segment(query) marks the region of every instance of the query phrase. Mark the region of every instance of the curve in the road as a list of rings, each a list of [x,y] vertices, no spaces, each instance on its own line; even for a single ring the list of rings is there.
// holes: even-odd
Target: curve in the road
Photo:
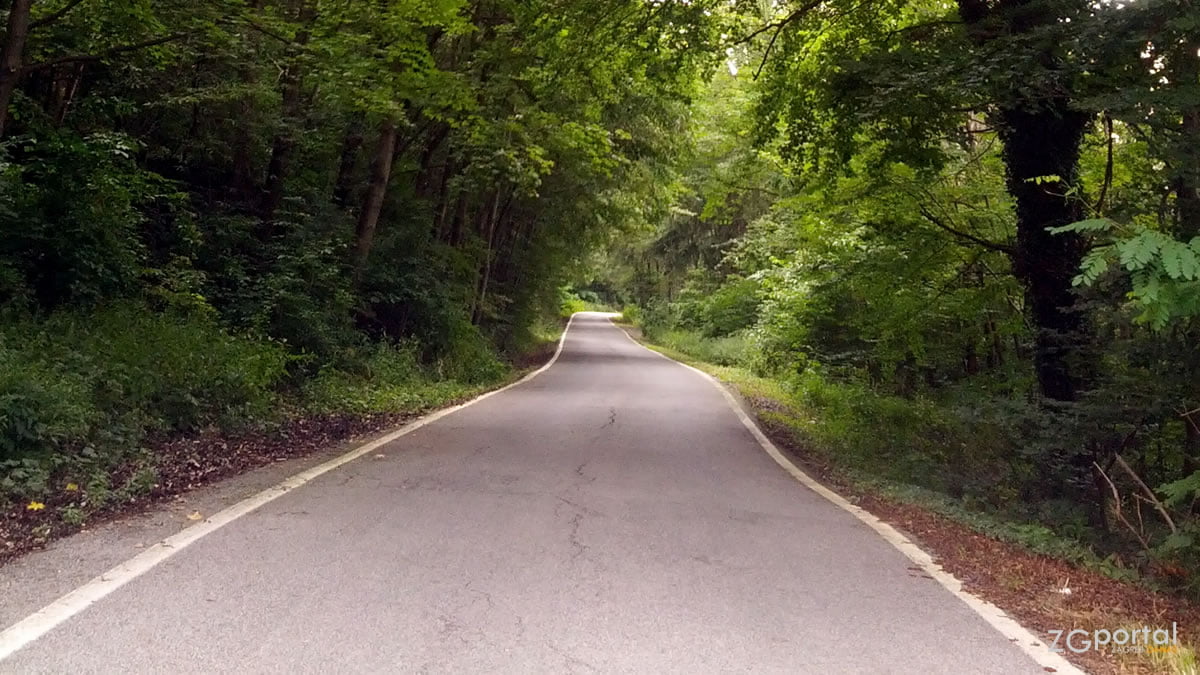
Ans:
[[[635,344],[603,314],[575,316],[551,363],[515,385],[433,415],[258,494],[165,541],[0,633],[0,672],[555,672],[1004,673],[1079,672],[1000,611],[974,597],[903,536],[810,479],[775,448],[726,390],[710,378]]]

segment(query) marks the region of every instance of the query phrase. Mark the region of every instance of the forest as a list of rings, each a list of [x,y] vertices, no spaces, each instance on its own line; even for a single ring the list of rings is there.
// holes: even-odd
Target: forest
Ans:
[[[564,289],[590,252],[636,213],[686,136],[680,134],[689,100],[718,58],[718,27],[700,5],[446,0],[17,0],[7,4],[0,70],[0,497],[5,517],[1,556],[149,495],[164,496],[238,467],[245,432],[302,446],[309,428],[333,427],[333,440],[364,424],[377,426],[503,383],[561,330],[560,315],[580,303]]]
[[[414,413],[506,381],[560,331],[564,315],[590,305],[618,307],[653,343],[769,387],[783,403],[782,424],[821,456],[860,476],[902,484],[1004,522],[1025,543],[1186,592],[1200,591],[1200,270],[1200,7],[1191,0],[589,0],[9,0],[0,59],[0,500],[8,527],[31,527],[35,541],[157,491],[178,462],[221,463],[223,458],[162,452],[179,438],[285,428],[294,421]]]
[[[691,142],[673,165],[675,177],[649,226],[620,239],[601,254],[593,287],[616,298],[653,343],[705,364],[752,396],[772,400],[760,414],[822,462],[864,481],[883,481],[968,520],[984,515],[990,531],[1039,551],[1070,558],[1121,578],[1139,577],[1194,594],[1200,565],[1200,331],[1200,8],[1190,2],[1097,3],[1065,1],[828,2],[758,5],[726,42],[727,57],[689,111]]]

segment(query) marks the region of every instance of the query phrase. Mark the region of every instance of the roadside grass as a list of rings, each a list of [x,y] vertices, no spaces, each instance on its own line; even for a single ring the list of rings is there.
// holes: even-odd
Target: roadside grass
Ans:
[[[835,487],[840,493],[921,540],[951,572],[968,581],[971,589],[1021,618],[1031,628],[1047,631],[1056,627],[1115,630],[1123,624],[1156,626],[1178,617],[1181,643],[1174,650],[1137,653],[1098,650],[1075,658],[1093,672],[1197,674],[1194,647],[1200,637],[1200,609],[1177,597],[1160,595],[1153,583],[1116,559],[1101,557],[1082,541],[1059,534],[1042,523],[1017,518],[989,504],[937,489],[943,480],[927,473],[946,471],[946,466],[961,466],[953,485],[969,484],[975,480],[966,452],[978,462],[1003,448],[999,444],[981,453],[967,443],[989,445],[987,437],[966,438],[943,420],[932,404],[888,401],[864,391],[804,377],[786,382],[753,374],[737,360],[719,365],[708,358],[722,350],[699,336],[678,331],[656,332],[647,340],[637,325],[620,318],[617,323],[647,347],[708,373],[741,394],[767,433],[813,476]],[[933,462],[921,462],[922,455],[935,458]]]
[[[1150,652],[1149,660],[1159,672],[1175,675],[1200,675],[1200,666],[1197,662],[1196,651],[1192,648],[1182,646],[1178,648],[1161,651],[1157,650]]]
[[[920,457],[932,457],[939,463],[945,462],[948,451],[935,445],[946,440],[948,433],[932,434],[929,430],[937,425],[938,412],[932,407],[905,401],[917,409],[891,413],[891,417],[921,417],[921,425],[894,422],[886,409],[865,413],[848,409],[851,396],[870,397],[862,391],[838,391],[838,385],[812,379],[789,383],[756,375],[739,365],[717,364],[704,358],[710,349],[686,350],[691,343],[669,333],[667,342],[641,340],[645,346],[710,374],[731,386],[752,405],[758,419],[784,440],[787,447],[804,449],[798,460],[845,485],[925,508],[969,526],[977,531],[1038,553],[1071,561],[1120,580],[1136,580],[1136,572],[1101,557],[1083,543],[1054,533],[1050,528],[1038,523],[1016,521],[984,506],[909,480],[913,475],[938,469]],[[924,474],[924,482],[935,484],[940,481]],[[627,329],[633,324],[622,322]]]
[[[336,361],[315,371],[291,367],[301,361],[277,343],[230,334],[207,317],[155,314],[127,305],[84,316],[62,315],[43,320],[10,320],[0,327],[0,561],[94,522],[262,464],[315,451],[351,437],[388,428],[427,411],[468,399],[518,378],[548,357],[562,330],[561,322],[546,321],[504,360],[483,342],[469,339],[438,360],[423,362],[416,344],[366,344],[346,350]]]

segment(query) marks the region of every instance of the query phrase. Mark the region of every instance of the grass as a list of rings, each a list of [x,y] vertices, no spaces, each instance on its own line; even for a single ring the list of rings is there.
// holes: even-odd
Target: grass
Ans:
[[[691,331],[669,330],[653,333],[653,341],[657,344],[682,354],[687,354],[694,358],[707,363],[720,366],[736,366],[745,363],[749,347],[748,341],[744,335],[736,334],[714,338],[705,337]]]
[[[702,358],[710,349],[682,350],[693,343],[696,338],[664,344],[647,342],[648,347],[706,372],[731,385],[755,406],[758,418],[778,434],[786,435],[792,447],[803,447],[808,460],[836,473],[838,480],[861,490],[922,507],[998,539],[1019,545],[1036,553],[1055,556],[1128,581],[1134,571],[1115,566],[1082,543],[1058,535],[1042,524],[1013,520],[975,500],[955,496],[936,487],[952,480],[955,486],[990,481],[995,474],[978,466],[982,454],[974,447],[969,458],[964,452],[967,439],[942,419],[945,415],[930,402],[914,402],[876,395],[854,386],[829,383],[813,376],[789,382],[753,374],[742,366],[717,364]],[[946,473],[945,464],[976,462],[975,469],[964,468],[948,480],[932,474]],[[943,447],[947,440],[958,445],[957,450]]]
[[[1195,650],[1187,645],[1181,645],[1172,649],[1151,651],[1148,655],[1149,660],[1158,672],[1167,673],[1174,675],[1200,675],[1200,665],[1198,665]]]
[[[1075,564],[1118,583],[1146,584],[1134,570],[1097,555],[1086,543],[1061,535],[1041,523],[1017,519],[961,490],[977,479],[966,465],[954,472],[946,468],[973,456],[986,462],[1005,447],[958,428],[934,402],[898,400],[848,385],[828,382],[812,376],[787,381],[755,375],[732,358],[733,363],[714,363],[710,356],[723,350],[710,340],[676,330],[654,333],[646,346],[674,359],[700,369],[731,385],[752,404],[762,424],[788,448],[802,448],[799,459],[818,475],[834,482],[841,491],[858,495],[873,495],[921,509],[1022,550]],[[1186,641],[1173,649],[1139,654],[1107,654],[1101,658],[1120,672],[1147,672],[1198,675],[1194,646]],[[1153,600],[1141,601],[1148,626],[1162,618]],[[957,473],[953,483],[959,487],[958,495],[934,487],[948,482],[935,474]],[[1108,613],[1098,606],[1097,627],[1114,628],[1106,623],[1128,612]],[[1027,578],[1008,579],[1009,592],[1025,593]],[[913,480],[914,472],[927,472],[921,481]],[[1028,574],[1018,563],[1013,573]]]
[[[160,476],[173,474],[178,456],[155,449],[176,439],[258,430],[266,433],[299,419],[358,419],[416,414],[473,396],[515,378],[522,368],[501,360],[480,336],[467,335],[435,361],[422,361],[418,344],[365,343],[344,348],[335,363],[313,370],[312,357],[298,358],[276,342],[231,334],[206,315],[180,316],[149,312],[141,307],[125,305],[83,315],[66,313],[41,319],[11,318],[0,326],[0,511],[28,520],[32,517],[58,519],[75,526],[160,489]],[[538,349],[557,339],[562,326],[549,321],[532,334],[523,349]]]

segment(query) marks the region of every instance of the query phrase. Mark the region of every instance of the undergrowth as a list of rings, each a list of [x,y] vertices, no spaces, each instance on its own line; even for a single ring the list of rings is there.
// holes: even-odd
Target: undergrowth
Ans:
[[[1016,470],[1004,457],[1013,450],[1002,435],[984,433],[977,419],[941,401],[884,395],[858,383],[837,381],[814,372],[784,378],[755,375],[748,366],[753,357],[741,337],[708,338],[693,332],[678,330],[650,331],[644,334],[651,347],[675,359],[700,368],[730,384],[755,405],[760,421],[791,440],[790,446],[803,448],[806,457],[856,489],[914,504],[964,524],[974,530],[1035,552],[1080,564],[1114,578],[1152,583],[1118,556],[1098,554],[1078,513],[1049,504],[1025,505],[995,477]]]
[[[417,413],[474,395],[512,377],[514,369],[475,331],[467,331],[432,358],[425,358],[420,344],[362,341],[345,345],[337,354],[317,356],[259,336],[235,334],[218,324],[210,312],[154,312],[134,303],[86,313],[64,312],[41,318],[8,315],[0,325],[0,509],[41,509],[64,489],[77,494],[58,515],[64,522],[79,526],[93,513],[149,493],[156,487],[161,459],[153,450],[159,441],[204,431],[233,432],[250,427],[270,429],[290,418],[336,415],[364,416],[382,413]],[[531,331],[526,348],[555,339],[560,326],[547,321],[547,328]]]

